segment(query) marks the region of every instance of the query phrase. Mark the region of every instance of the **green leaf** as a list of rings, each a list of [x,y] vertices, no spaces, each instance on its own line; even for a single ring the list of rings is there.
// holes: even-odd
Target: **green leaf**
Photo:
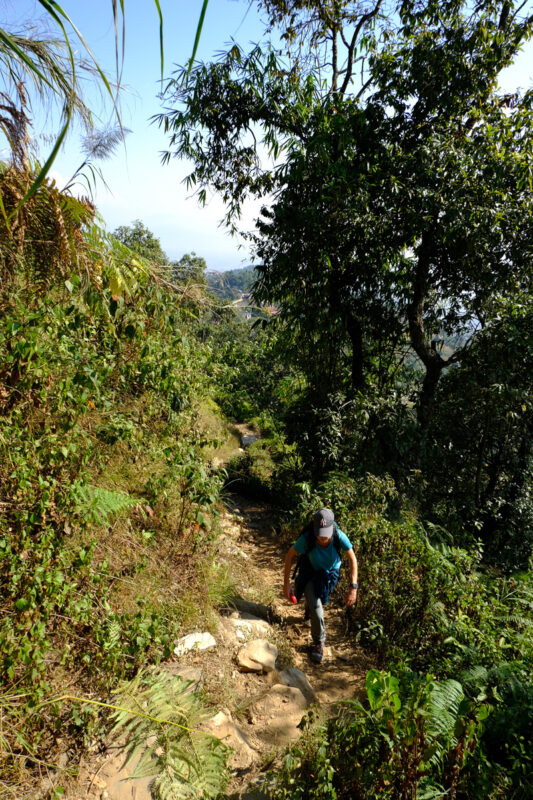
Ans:
[[[198,24],[194,43],[193,48],[192,54],[190,58],[188,67],[186,75],[188,77],[192,69],[194,61],[198,47],[206,13],[209,0],[203,0],[203,3]]]

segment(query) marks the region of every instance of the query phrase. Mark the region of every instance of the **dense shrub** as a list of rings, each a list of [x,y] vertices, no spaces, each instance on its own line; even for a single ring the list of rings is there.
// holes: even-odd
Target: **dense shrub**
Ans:
[[[139,588],[150,552],[147,546],[156,536],[168,570],[185,558],[194,583],[194,563],[213,535],[212,519],[222,480],[207,471],[201,453],[206,440],[195,424],[195,400],[203,391],[203,349],[189,334],[191,311],[182,314],[178,297],[171,294],[148,263],[132,257],[128,250],[92,229],[83,229],[90,267],[85,274],[49,270],[48,280],[36,282],[33,269],[14,268],[0,298],[4,312],[0,324],[0,598],[0,707],[8,737],[2,744],[2,772],[6,779],[20,758],[38,756],[38,747],[47,747],[55,725],[63,725],[70,712],[48,704],[44,713],[32,713],[46,697],[53,694],[62,669],[74,671],[80,692],[97,686],[104,692],[120,678],[133,675],[140,665],[169,656],[180,621],[177,596],[173,609],[150,597],[142,597]],[[105,547],[121,517],[125,530],[124,553]],[[73,707],[69,722],[82,730],[91,716]]]
[[[467,800],[523,800],[531,794],[532,757],[530,747],[533,718],[531,706],[531,687],[512,686],[501,704],[481,693],[476,698],[468,698],[459,682],[450,679],[438,681],[431,674],[419,675],[405,670],[397,677],[391,673],[370,670],[366,679],[367,702],[345,701],[339,715],[324,724],[309,714],[301,741],[289,750],[279,771],[270,777],[271,797],[275,800],[306,800],[310,798],[325,800],[422,800],[452,798]]]
[[[510,571],[527,568],[533,549],[533,426],[530,377],[533,367],[533,322],[530,304],[517,302],[503,308],[498,319],[479,334],[460,368],[451,369],[442,379],[436,399],[437,406],[428,430],[421,465],[425,484],[423,514],[450,530],[456,544],[470,547],[473,540],[480,539],[484,546],[484,560]]]

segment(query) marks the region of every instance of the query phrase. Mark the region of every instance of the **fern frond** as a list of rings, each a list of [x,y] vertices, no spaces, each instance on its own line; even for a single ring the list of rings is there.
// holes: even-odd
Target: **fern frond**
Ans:
[[[475,666],[463,672],[459,676],[462,684],[470,688],[472,687],[476,687],[487,684],[489,674],[487,668],[481,665],[475,665]]]
[[[434,739],[443,737],[453,739],[453,734],[459,710],[459,706],[464,698],[464,694],[462,686],[457,681],[451,679],[438,683],[434,684],[431,690],[429,706],[430,714],[428,721],[427,731],[430,739]]]
[[[111,650],[117,647],[120,641],[122,632],[122,628],[119,621],[116,619],[111,619],[106,626],[106,640],[103,646],[105,650]]]
[[[501,622],[507,625],[511,624],[513,625],[531,628],[533,625],[533,621],[532,619],[519,614],[514,613],[504,617],[495,617],[495,621]]]
[[[138,504],[139,499],[122,492],[113,491],[85,484],[77,488],[76,493],[76,498],[81,509],[90,515],[93,520],[98,523],[103,525],[107,524],[110,517],[114,515],[120,514]]]
[[[423,778],[420,782],[417,788],[417,800],[444,800],[449,793],[449,791],[445,789],[440,785],[435,783],[429,778]]]
[[[124,734],[127,742],[128,760],[136,756],[141,757],[133,777],[156,776],[151,788],[152,794],[156,800],[192,800],[196,798],[214,798],[218,796],[228,781],[227,758],[231,749],[211,735],[199,730],[198,726],[210,714],[204,707],[198,694],[190,691],[191,682],[159,670],[149,670],[138,674],[133,680],[122,686],[119,696],[120,704],[129,706],[131,712],[120,710],[114,714],[115,724],[113,731]],[[137,708],[140,715],[149,713],[150,719],[133,714]],[[146,741],[153,741],[148,747]]]

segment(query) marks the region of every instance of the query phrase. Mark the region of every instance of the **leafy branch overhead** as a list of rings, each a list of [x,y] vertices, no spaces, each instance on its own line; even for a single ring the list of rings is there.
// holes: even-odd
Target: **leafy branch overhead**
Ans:
[[[88,76],[99,87],[111,105],[122,140],[124,135],[119,108],[126,40],[126,3],[122,0],[110,0],[115,36],[115,60],[116,66],[114,80],[106,73],[94,55],[90,44],[71,16],[54,0],[37,0],[53,33],[36,30],[32,20],[28,20],[27,29],[22,32],[0,27],[0,69],[6,89],[1,93],[2,109],[0,116],[0,129],[6,137],[13,156],[19,164],[27,158],[29,120],[26,110],[34,94],[45,105],[58,105],[61,112],[53,146],[44,163],[21,200],[20,206],[33,196],[47,175],[69,131],[76,120],[81,120],[89,135],[94,126],[93,110],[86,104],[82,87]],[[160,0],[153,0],[159,25],[160,77],[163,82],[164,70],[164,20]],[[196,54],[209,1],[202,0],[201,10],[192,51],[191,64]],[[76,50],[79,45],[85,57],[81,57]]]

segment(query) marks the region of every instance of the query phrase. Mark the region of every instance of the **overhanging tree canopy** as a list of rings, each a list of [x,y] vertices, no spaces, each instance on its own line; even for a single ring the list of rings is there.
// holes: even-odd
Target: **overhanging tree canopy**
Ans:
[[[419,420],[425,424],[442,368],[463,356],[461,347],[446,361],[435,342],[440,334],[462,334],[466,347],[473,331],[490,322],[492,298],[530,288],[532,221],[531,186],[533,179],[531,93],[501,96],[496,85],[500,72],[513,61],[522,43],[531,35],[533,17],[527,3],[483,2],[474,8],[462,2],[402,2],[385,10],[383,3],[321,2],[262,0],[270,27],[277,26],[285,45],[281,52],[268,43],[244,54],[236,44],[218,62],[198,65],[189,77],[184,70],[169,84],[167,97],[178,104],[159,118],[171,137],[169,154],[191,158],[194,166],[189,181],[202,193],[212,185],[228,203],[228,222],[235,220],[245,196],[275,193],[272,207],[264,210],[253,240],[262,264],[258,266],[257,298],[280,306],[283,314],[315,343],[330,334],[336,345],[314,360],[331,381],[339,378],[345,351],[349,351],[352,387],[363,391],[382,340],[395,343],[404,330],[425,371],[419,399]],[[282,164],[263,168],[260,159],[263,146]]]

